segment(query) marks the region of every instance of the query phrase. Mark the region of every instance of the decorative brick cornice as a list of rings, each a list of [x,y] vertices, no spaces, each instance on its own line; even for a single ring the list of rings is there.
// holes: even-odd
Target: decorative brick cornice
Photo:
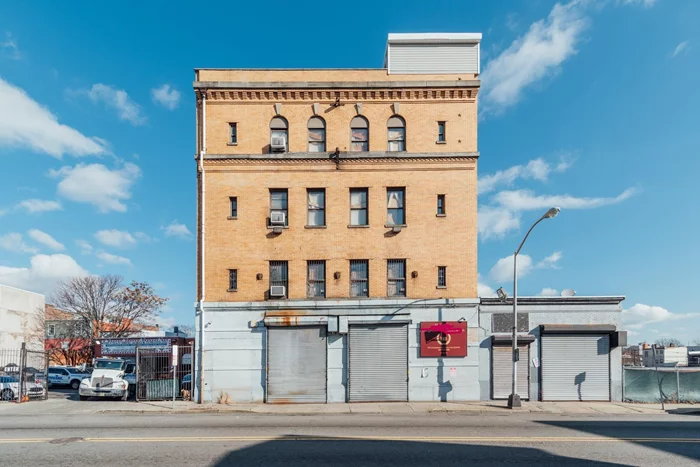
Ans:
[[[351,89],[335,90],[331,89],[297,90],[292,89],[274,90],[206,90],[207,99],[214,101],[271,101],[275,102],[294,101],[333,103],[337,100],[354,102],[359,101],[367,102],[380,101],[432,101],[459,100],[466,101],[475,100],[478,93],[478,88],[469,88],[447,89],[441,88],[401,89],[379,89],[375,90],[357,89]]]

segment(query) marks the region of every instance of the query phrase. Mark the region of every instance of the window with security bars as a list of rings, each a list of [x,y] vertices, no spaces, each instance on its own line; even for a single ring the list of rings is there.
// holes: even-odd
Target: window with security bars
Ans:
[[[326,294],[325,292],[326,262],[321,260],[314,260],[312,261],[307,261],[307,297],[312,298],[324,298]]]
[[[387,261],[387,295],[390,297],[406,297],[406,263],[405,259],[391,259]]]
[[[369,297],[368,260],[350,260],[350,297]]]
[[[230,269],[229,272],[229,286],[228,290],[231,291],[236,291],[237,289],[237,269]]]
[[[387,188],[387,225],[405,225],[405,206],[404,202],[405,198],[405,188]]]
[[[368,188],[350,188],[350,225],[368,225]]]
[[[438,281],[437,286],[440,287],[446,287],[446,267],[444,266],[438,266]]]
[[[288,293],[288,261],[270,261],[269,265],[270,269],[269,274],[269,283],[270,287],[275,286],[285,286],[285,293]]]
[[[325,189],[307,189],[307,196],[308,201],[307,210],[307,226],[324,226],[326,221],[325,218]]]

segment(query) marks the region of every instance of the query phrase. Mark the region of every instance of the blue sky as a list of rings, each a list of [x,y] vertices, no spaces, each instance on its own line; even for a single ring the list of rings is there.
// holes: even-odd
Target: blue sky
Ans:
[[[700,221],[693,206],[699,198],[700,96],[696,88],[700,78],[700,2],[689,0],[584,0],[558,4],[550,0],[425,2],[408,0],[380,2],[354,1],[352,11],[372,13],[348,19],[348,7],[325,2],[274,2],[262,9],[253,3],[126,2],[119,5],[45,2],[3,4],[0,11],[0,282],[49,294],[55,281],[78,273],[113,273],[149,282],[171,300],[161,319],[164,325],[193,322],[195,200],[193,67],[381,67],[388,32],[482,32],[482,90],[480,94],[480,292],[486,296],[499,286],[511,290],[511,255],[528,226],[553,204],[563,207],[560,216],[539,226],[521,253],[520,295],[554,294],[571,287],[580,295],[626,295],[624,318],[632,342],[675,336],[684,342],[700,338],[700,311],[693,293],[698,282]]]

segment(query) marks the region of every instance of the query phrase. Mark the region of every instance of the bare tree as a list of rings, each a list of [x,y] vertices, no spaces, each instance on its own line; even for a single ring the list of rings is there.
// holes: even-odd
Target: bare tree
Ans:
[[[168,299],[156,295],[152,287],[145,282],[133,282],[127,286],[123,286],[123,279],[119,276],[107,275],[105,276],[94,276],[78,277],[59,283],[51,300],[58,309],[75,314],[77,329],[81,330],[79,337],[94,339],[105,337],[127,337],[137,332],[139,325],[152,325]]]
[[[657,346],[670,347],[671,345],[676,346],[681,346],[681,341],[675,338],[663,338],[656,340],[655,343]]]

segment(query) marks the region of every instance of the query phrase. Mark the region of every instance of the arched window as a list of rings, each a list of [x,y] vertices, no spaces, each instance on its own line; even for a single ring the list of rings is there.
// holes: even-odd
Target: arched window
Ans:
[[[365,152],[369,151],[369,124],[367,119],[362,116],[355,116],[351,122],[351,152]]]
[[[308,124],[308,152],[326,152],[326,138],[325,121],[320,117],[314,116],[309,119]]]
[[[406,150],[405,133],[405,120],[401,117],[397,115],[393,115],[387,122],[388,134],[388,151],[392,151],[397,152]]]
[[[285,118],[277,116],[272,119],[270,123],[270,150],[273,152],[286,152],[288,149],[288,123]]]

